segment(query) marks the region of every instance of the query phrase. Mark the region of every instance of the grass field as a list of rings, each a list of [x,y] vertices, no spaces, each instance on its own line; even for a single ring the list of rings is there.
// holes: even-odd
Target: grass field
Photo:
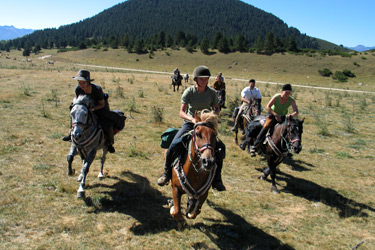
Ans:
[[[373,136],[375,94],[324,90],[295,87],[292,95],[296,98],[301,117],[305,118],[301,153],[285,160],[278,168],[277,184],[281,194],[273,195],[270,182],[257,179],[266,163],[261,157],[252,158],[234,143],[231,113],[240,92],[248,84],[240,79],[253,78],[264,81],[368,91],[375,91],[374,54],[360,54],[351,58],[284,55],[263,56],[252,54],[235,54],[203,56],[200,52],[189,54],[183,50],[156,52],[151,60],[148,55],[133,55],[121,50],[98,51],[90,50],[61,53],[48,50],[32,58],[32,63],[22,62],[22,51],[10,51],[11,60],[0,56],[0,85],[2,89],[0,96],[0,164],[0,249],[353,249],[375,249],[375,189],[374,156],[375,140]],[[197,219],[187,221],[187,226],[180,230],[170,216],[167,201],[172,196],[170,186],[160,187],[155,183],[163,169],[163,151],[159,146],[161,133],[169,127],[180,127],[183,121],[178,117],[181,93],[174,93],[170,87],[170,73],[175,67],[192,75],[193,68],[200,64],[208,65],[214,74],[221,71],[226,78],[227,92],[227,108],[221,112],[219,136],[227,146],[227,154],[224,162],[223,179],[228,191],[219,193],[211,191]],[[74,96],[75,81],[71,79],[81,67],[77,63],[136,69],[143,69],[166,72],[166,74],[154,74],[123,70],[88,67],[97,83],[110,95],[110,108],[123,110],[128,117],[125,129],[115,137],[116,154],[108,154],[105,170],[106,179],[100,181],[96,178],[100,164],[99,158],[94,161],[87,179],[86,199],[76,199],[77,174],[82,164],[78,156],[73,163],[76,173],[74,177],[67,176],[66,156],[69,150],[69,144],[60,140],[69,130],[69,106]],[[355,73],[356,77],[343,84],[321,76],[316,72],[328,66],[332,71],[348,69]],[[268,83],[259,83],[264,107],[272,95],[280,91],[280,86]],[[46,64],[50,60],[55,60],[54,65]],[[52,57],[38,59],[48,54]]]

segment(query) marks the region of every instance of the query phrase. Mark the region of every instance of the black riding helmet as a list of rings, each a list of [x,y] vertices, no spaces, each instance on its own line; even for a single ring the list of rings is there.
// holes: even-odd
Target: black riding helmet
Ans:
[[[193,74],[193,78],[195,81],[197,77],[210,77],[211,75],[210,70],[205,66],[198,66],[194,69]]]

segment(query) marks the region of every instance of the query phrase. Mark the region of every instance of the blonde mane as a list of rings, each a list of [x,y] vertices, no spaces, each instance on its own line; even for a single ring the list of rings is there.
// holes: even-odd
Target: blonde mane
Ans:
[[[203,123],[204,122],[211,123],[216,131],[218,131],[218,116],[213,112],[215,111],[210,111],[207,109],[205,109],[201,111],[200,110],[199,115]]]

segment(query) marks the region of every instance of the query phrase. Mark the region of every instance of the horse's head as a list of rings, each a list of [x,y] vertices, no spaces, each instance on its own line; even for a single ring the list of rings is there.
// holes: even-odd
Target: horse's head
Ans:
[[[303,126],[304,118],[301,120],[289,116],[287,119],[288,128],[287,129],[287,137],[291,146],[291,148],[294,152],[298,154],[302,149],[302,140]]]
[[[213,112],[207,113],[202,113],[200,117],[196,112],[195,117],[196,123],[194,127],[192,142],[196,156],[200,158],[201,162],[201,166],[204,171],[211,171],[215,164],[215,152],[217,137],[217,116],[212,113]]]
[[[81,95],[74,99],[72,108],[70,114],[72,125],[72,136],[73,140],[79,140],[83,134],[84,131],[87,126],[88,128],[90,110],[89,112],[90,104],[90,98],[85,95]]]
[[[252,116],[254,117],[260,115],[261,111],[260,99],[256,98],[254,98],[251,100],[250,107],[250,111]]]

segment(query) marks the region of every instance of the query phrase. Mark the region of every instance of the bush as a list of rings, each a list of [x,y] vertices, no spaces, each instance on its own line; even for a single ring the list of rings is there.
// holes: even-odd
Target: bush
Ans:
[[[330,69],[326,68],[322,69],[324,70],[318,70],[321,76],[325,77],[329,77],[333,74]]]
[[[340,82],[346,82],[348,78],[342,71],[336,71],[333,77],[333,79],[338,80]]]
[[[353,73],[349,70],[344,70],[343,73],[344,75],[351,78],[356,77],[354,73]]]

